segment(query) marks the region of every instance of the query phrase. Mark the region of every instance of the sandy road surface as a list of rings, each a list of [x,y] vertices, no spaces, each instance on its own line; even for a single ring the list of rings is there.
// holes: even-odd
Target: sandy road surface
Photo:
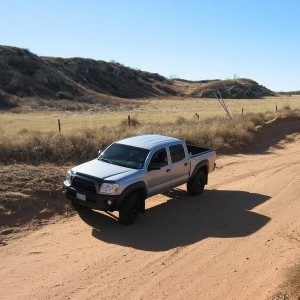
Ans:
[[[298,254],[296,249],[286,235],[300,228],[300,134],[295,133],[262,153],[227,156],[218,159],[218,168],[210,177],[210,182],[205,192],[200,197],[189,197],[183,187],[165,196],[157,196],[147,201],[147,214],[139,218],[135,225],[125,227],[110,216],[93,211],[85,211],[78,215],[44,227],[18,240],[14,240],[0,249],[0,299],[264,299],[274,292],[276,288],[284,279],[286,268],[294,264]]]

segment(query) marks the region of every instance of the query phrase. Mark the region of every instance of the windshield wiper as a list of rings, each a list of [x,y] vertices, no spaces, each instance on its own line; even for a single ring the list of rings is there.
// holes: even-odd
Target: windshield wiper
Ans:
[[[117,164],[116,162],[116,165],[124,167],[125,167],[129,168],[128,167],[126,164],[118,162]]]
[[[98,159],[108,163],[113,164],[115,164],[113,162],[108,159],[104,158],[100,158]]]

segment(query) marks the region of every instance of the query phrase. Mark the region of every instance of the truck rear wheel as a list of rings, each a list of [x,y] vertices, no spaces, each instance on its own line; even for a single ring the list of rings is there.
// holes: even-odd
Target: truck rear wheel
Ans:
[[[190,195],[198,195],[203,192],[207,180],[205,172],[201,169],[187,182],[187,190]]]
[[[127,225],[134,223],[136,221],[138,214],[138,204],[139,198],[138,194],[134,193],[135,194],[131,194],[124,199],[123,202],[122,206],[120,207],[119,214],[119,221]]]

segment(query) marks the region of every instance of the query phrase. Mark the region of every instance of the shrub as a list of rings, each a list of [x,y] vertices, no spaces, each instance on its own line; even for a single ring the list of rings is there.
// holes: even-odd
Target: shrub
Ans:
[[[285,105],[283,108],[283,110],[291,110],[291,107],[289,105]]]
[[[56,94],[57,99],[62,99],[73,100],[73,95],[72,97],[71,93],[64,91],[60,91],[56,93]]]
[[[175,123],[178,125],[181,125],[187,122],[187,121],[184,117],[180,116],[178,117],[177,118]]]
[[[0,109],[7,109],[17,107],[17,103],[12,100],[7,96],[9,95],[3,94],[0,93]]]
[[[93,103],[93,100],[89,97],[86,95],[83,95],[75,97],[75,100],[79,102],[89,103]],[[68,99],[67,97],[66,99]]]

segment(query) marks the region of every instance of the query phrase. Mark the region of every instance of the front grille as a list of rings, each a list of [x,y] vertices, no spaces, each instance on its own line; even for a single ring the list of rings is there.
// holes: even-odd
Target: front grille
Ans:
[[[95,183],[88,180],[84,178],[76,176],[74,176],[72,182],[72,186],[79,189],[90,192],[95,193],[96,193],[96,190]]]

